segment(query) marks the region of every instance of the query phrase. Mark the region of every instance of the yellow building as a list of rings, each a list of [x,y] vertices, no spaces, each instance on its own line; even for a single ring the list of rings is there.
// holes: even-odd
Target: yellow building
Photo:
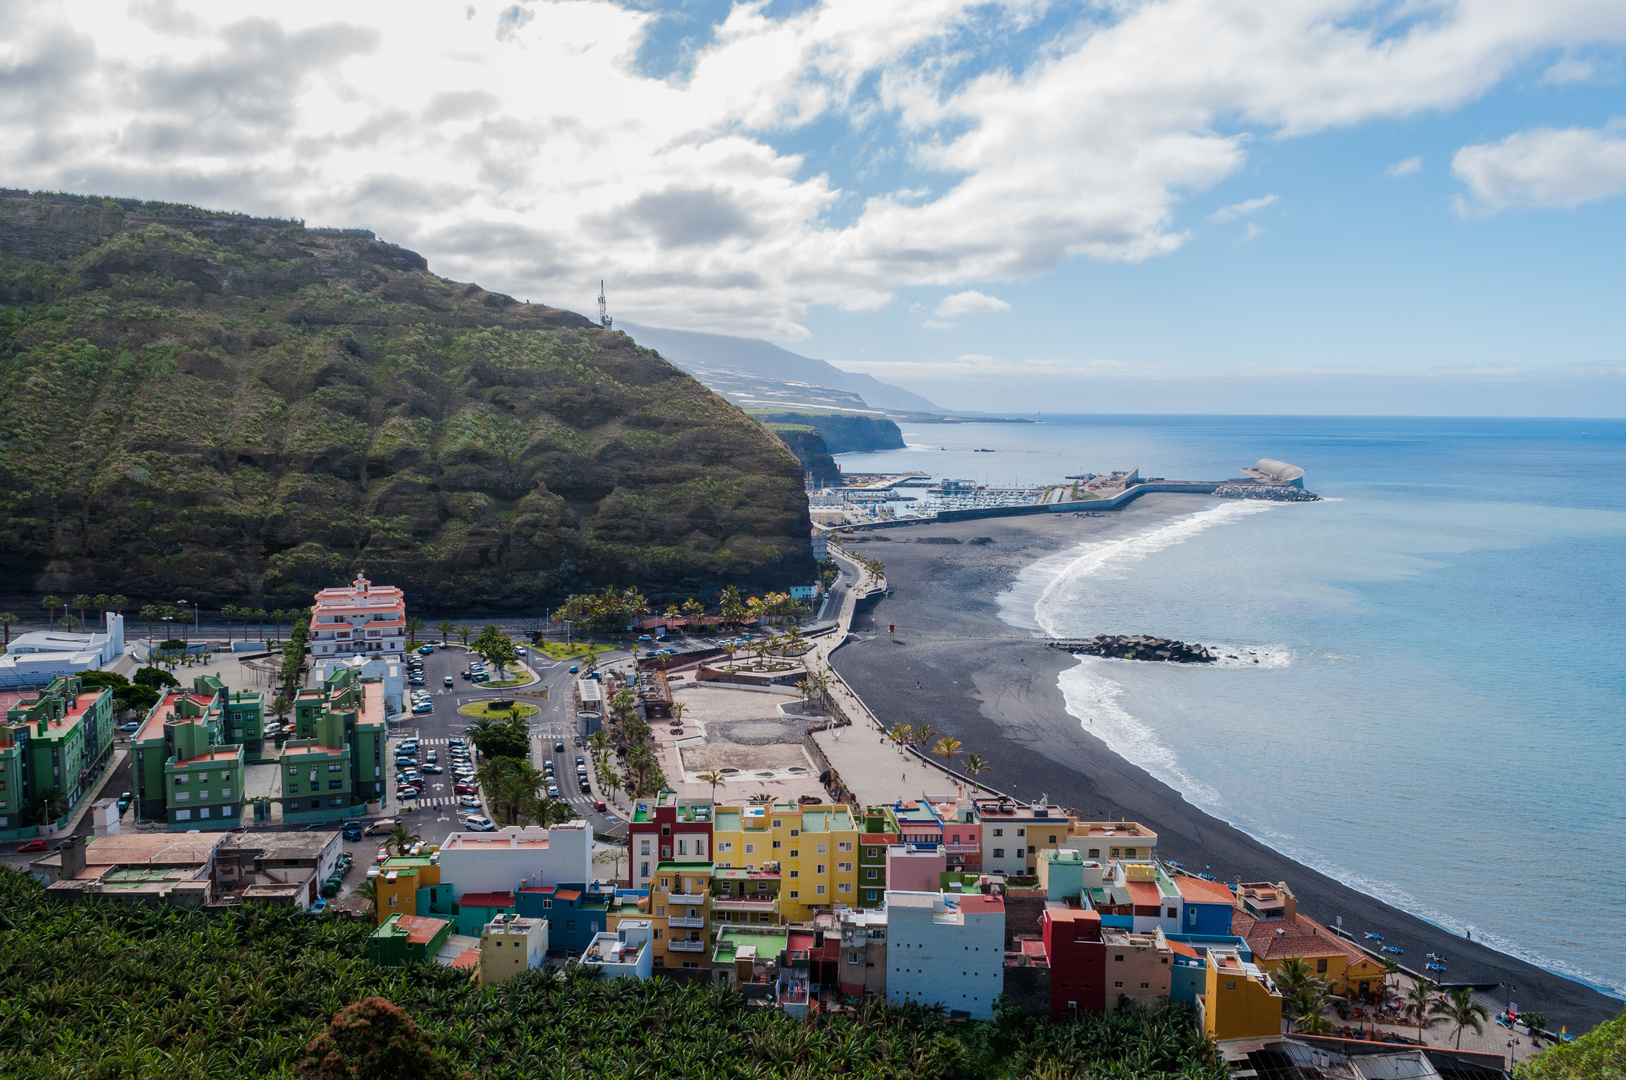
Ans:
[[[451,884],[442,885],[439,863],[429,856],[391,856],[381,866],[381,872],[376,878],[376,920],[381,925],[392,915],[415,916],[449,916],[454,912]]]
[[[779,871],[779,916],[785,922],[810,921],[816,912],[857,905],[857,849],[860,827],[846,806],[777,804],[718,807],[714,817],[713,850],[718,867]]]
[[[665,862],[658,864],[650,881],[649,914],[652,930],[652,966],[658,968],[668,967],[689,968],[709,967],[711,947],[711,881],[714,867],[709,863],[682,862]]]
[[[479,981],[484,986],[507,980],[529,969],[544,966],[547,952],[549,924],[547,920],[535,918],[523,918],[513,915],[500,915],[483,928],[480,949]]]
[[[1237,891],[1237,907],[1232,916],[1232,934],[1247,940],[1255,963],[1265,972],[1273,972],[1286,960],[1298,958],[1337,995],[1350,991],[1362,996],[1374,996],[1382,993],[1385,973],[1383,964],[1328,928],[1296,911],[1296,899],[1285,883],[1256,883],[1240,885]]]
[[[1282,1032],[1282,998],[1275,986],[1256,965],[1241,959],[1237,951],[1213,948],[1208,951],[1205,993],[1197,999],[1197,1005],[1204,1032],[1215,1041],[1234,1039],[1279,1036]]]

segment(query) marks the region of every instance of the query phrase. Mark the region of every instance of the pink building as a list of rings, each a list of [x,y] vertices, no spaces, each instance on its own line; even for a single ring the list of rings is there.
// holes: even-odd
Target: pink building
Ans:
[[[942,875],[948,870],[947,857],[940,845],[920,846],[909,844],[900,844],[887,847],[886,882],[889,891],[917,892],[940,892],[942,888]]]
[[[403,655],[406,642],[406,621],[404,595],[400,588],[374,585],[360,574],[349,586],[324,589],[316,595],[310,618],[309,643],[314,657],[361,654]]]

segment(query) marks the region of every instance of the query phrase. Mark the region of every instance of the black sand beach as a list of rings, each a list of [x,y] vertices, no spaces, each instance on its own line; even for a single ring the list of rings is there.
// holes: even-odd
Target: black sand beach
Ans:
[[[1056,676],[1075,661],[1000,620],[996,599],[1024,566],[1072,545],[1192,512],[1212,501],[1198,496],[1151,495],[1118,512],[1097,517],[1045,515],[914,526],[867,533],[851,548],[882,560],[891,594],[854,620],[854,639],[832,655],[834,667],[885,723],[928,724],[985,757],[993,767],[980,780],[1023,799],[1047,798],[1093,819],[1125,818],[1145,823],[1159,834],[1159,853],[1199,872],[1205,867],[1221,881],[1288,881],[1302,912],[1330,926],[1337,915],[1356,936],[1370,929],[1405,950],[1404,965],[1416,971],[1430,951],[1450,956],[1448,982],[1515,986],[1521,1009],[1542,1011],[1555,1031],[1562,1023],[1573,1033],[1621,1013],[1623,1003],[1571,980],[1473,943],[1361,893],[1288,858],[1186,802],[1179,793],[1112,752],[1066,711]],[[1269,748],[1237,747],[1238,754],[1267,753]],[[1144,627],[1139,632],[1160,634],[1165,628]],[[968,543],[986,536],[994,543]]]

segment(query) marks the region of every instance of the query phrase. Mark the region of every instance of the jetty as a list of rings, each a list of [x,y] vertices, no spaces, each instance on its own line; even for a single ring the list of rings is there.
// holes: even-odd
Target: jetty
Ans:
[[[1204,645],[1144,635],[1112,635],[1102,634],[1088,639],[1052,639],[1046,643],[1048,647],[1062,650],[1070,653],[1155,662],[1186,663],[1212,663],[1220,658]]]

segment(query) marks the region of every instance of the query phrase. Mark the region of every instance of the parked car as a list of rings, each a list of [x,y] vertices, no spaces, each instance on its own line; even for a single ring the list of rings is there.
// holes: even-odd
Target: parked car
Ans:
[[[444,769],[438,765],[433,763],[429,763],[421,766],[421,772],[428,774],[439,775],[444,773]]]
[[[588,780],[584,778],[579,781],[579,790],[582,795],[591,794],[591,786]]]
[[[483,815],[470,815],[465,818],[465,827],[473,831],[496,831],[498,827],[490,818]]]
[[[17,849],[18,853],[45,852],[49,847],[44,839],[27,840],[19,845]]]
[[[580,767],[585,766],[585,758],[582,754],[575,757],[575,763]]]
[[[465,747],[466,743],[463,739],[456,737],[451,737],[448,741],[448,745],[453,748],[458,748]]]
[[[375,862],[380,864],[389,858],[391,854],[391,849],[387,846],[381,846],[378,851],[375,857]]]
[[[327,899],[319,898],[311,903],[309,910],[309,914],[318,916],[325,914],[327,907]]]
[[[483,683],[489,681],[489,675],[484,672],[479,672],[471,675],[471,681],[478,683]]]
[[[133,721],[128,723],[120,725],[117,730],[128,735],[140,729],[142,725],[143,721]]]
[[[477,808],[481,805],[478,797],[471,795],[464,795],[459,797],[458,801],[460,806],[471,808]]]
[[[425,644],[418,649],[417,652],[422,655],[428,655],[434,653],[434,646],[431,644]]]
[[[364,832],[362,826],[355,824],[351,824],[346,826],[341,830],[341,834],[344,840],[352,842],[362,839]]]
[[[478,789],[474,784],[466,783],[460,781],[453,785],[454,794],[461,795],[473,795],[477,794]]]
[[[415,714],[429,713],[433,711],[433,703],[426,701],[415,702],[411,711]]]
[[[379,865],[373,865],[368,868],[365,875],[366,880],[373,880],[382,874],[382,867]]]

